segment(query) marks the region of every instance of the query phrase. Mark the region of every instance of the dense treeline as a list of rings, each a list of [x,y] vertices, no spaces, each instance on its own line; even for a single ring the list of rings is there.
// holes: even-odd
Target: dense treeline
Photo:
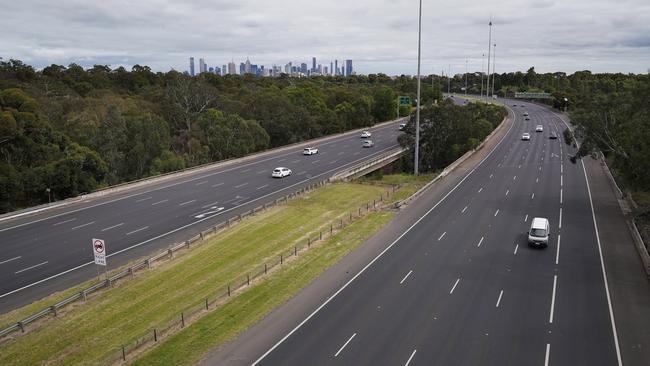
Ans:
[[[482,140],[494,130],[507,114],[505,108],[495,105],[480,103],[469,103],[465,105],[456,105],[451,99],[447,99],[442,102],[434,105],[430,104],[424,107],[421,112],[420,131],[419,170],[423,172],[432,172],[445,167],[454,161],[466,152],[478,146]],[[413,171],[414,151],[415,118],[413,115],[405,129],[406,134],[400,136],[400,144],[410,147],[410,154],[401,160],[402,168],[409,172]]]
[[[0,212],[54,200],[62,199],[110,185],[219,160],[237,157],[257,151],[351,129],[367,126],[397,117],[397,95],[415,96],[416,84],[412,77],[390,78],[383,74],[351,77],[276,78],[230,75],[225,77],[209,74],[192,77],[174,71],[153,73],[148,67],[137,65],[130,70],[99,65],[86,69],[74,64],[68,66],[52,65],[39,71],[17,60],[0,61]],[[423,102],[441,98],[439,89],[427,88],[422,95]],[[400,107],[400,115],[408,115],[411,106]]]

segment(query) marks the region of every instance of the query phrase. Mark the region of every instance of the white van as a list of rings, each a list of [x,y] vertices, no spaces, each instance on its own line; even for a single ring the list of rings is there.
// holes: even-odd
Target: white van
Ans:
[[[530,246],[536,246],[547,247],[550,233],[549,223],[548,219],[544,218],[537,218],[533,218],[529,233],[528,234],[528,242]]]

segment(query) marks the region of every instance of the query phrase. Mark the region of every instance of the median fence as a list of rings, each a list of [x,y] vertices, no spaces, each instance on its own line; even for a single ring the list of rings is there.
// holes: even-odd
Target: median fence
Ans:
[[[244,278],[223,288],[218,289],[211,295],[197,300],[197,304],[182,311],[175,319],[168,319],[136,339],[127,343],[114,356],[107,360],[107,364],[122,360],[126,360],[128,355],[142,349],[146,345],[155,342],[181,328],[210,310],[223,303],[262,276],[266,275],[303,251],[308,250],[313,245],[333,235],[355,220],[370,212],[375,211],[382,207],[385,199],[389,197],[395,191],[396,187],[392,187],[379,197],[356,210],[345,214],[317,233],[312,233],[306,242],[278,255],[275,260],[261,265],[256,271],[250,273]],[[133,277],[136,271],[150,268],[154,263],[164,260],[171,260],[178,251],[188,249],[203,242],[206,238],[239,222],[243,219],[272,207],[287,203],[290,200],[328,184],[329,179],[312,184],[265,204],[233,217],[208,229],[181,243],[176,243],[165,250],[131,266],[109,276],[106,280],[98,282],[46,308],[0,330],[0,338],[16,332],[24,333],[28,330],[27,326],[43,318],[50,316],[58,316],[59,311],[72,303],[79,301],[86,301],[100,290],[111,288],[116,282]]]

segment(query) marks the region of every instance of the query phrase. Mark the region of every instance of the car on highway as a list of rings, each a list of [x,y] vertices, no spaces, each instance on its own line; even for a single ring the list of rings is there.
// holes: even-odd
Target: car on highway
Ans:
[[[365,140],[364,142],[363,140],[363,145],[361,145],[365,148],[373,147],[374,146],[374,142],[371,140]]]
[[[557,133],[553,131],[551,131],[549,135],[549,139],[557,139],[558,137]]]
[[[528,233],[528,242],[530,246],[534,246],[547,247],[550,234],[549,221],[545,218],[534,217],[532,221],[530,229]]]
[[[309,155],[318,154],[318,150],[317,148],[309,147],[305,147],[303,151],[303,155]]]
[[[523,115],[524,116],[526,117],[530,115],[529,114],[528,112],[524,112]]]
[[[277,178],[282,178],[286,176],[288,176],[292,174],[292,172],[289,168],[283,167],[277,167],[279,168],[275,168],[272,173],[272,177]]]
[[[399,126],[399,130],[401,131],[402,129],[403,131],[406,126],[406,123],[401,123]]]
[[[372,135],[370,131],[364,130],[361,134],[361,138],[370,138]]]
[[[521,107],[525,107],[525,105],[523,104],[520,105]]]
[[[538,132],[543,132],[543,126],[541,125],[537,125],[535,131]]]
[[[528,116],[527,115],[524,119],[527,121],[530,121],[530,117]]]
[[[521,140],[528,141],[529,141],[531,137],[530,134],[531,133],[523,133],[521,139]]]
[[[516,107],[517,105],[518,104],[514,104],[512,105]]]

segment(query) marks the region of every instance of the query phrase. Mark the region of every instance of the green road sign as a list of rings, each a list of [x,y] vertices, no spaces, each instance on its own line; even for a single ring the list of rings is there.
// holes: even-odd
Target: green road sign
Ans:
[[[411,105],[411,101],[410,97],[406,96],[399,96],[399,105],[402,106],[409,106]]]

